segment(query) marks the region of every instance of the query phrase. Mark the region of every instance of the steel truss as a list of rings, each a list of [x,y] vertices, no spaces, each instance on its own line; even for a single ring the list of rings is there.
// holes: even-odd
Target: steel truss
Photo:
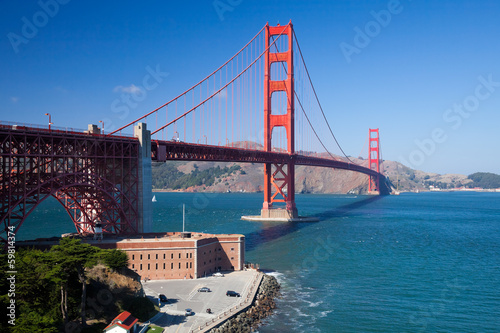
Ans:
[[[6,232],[12,226],[17,231],[33,210],[48,197],[53,196],[63,205],[75,225],[77,232],[81,234],[94,233],[96,223],[100,223],[104,232],[120,234],[137,232],[138,210],[138,140],[133,138],[113,137],[75,132],[50,131],[17,126],[1,126],[0,131],[0,221],[1,225],[0,238],[4,238]]]
[[[156,140],[152,142],[152,160],[158,162],[163,162],[169,160],[202,161],[221,162],[265,163],[281,166],[291,163],[295,165],[301,165],[333,168],[358,172],[372,176],[377,176],[384,177],[376,171],[360,165],[337,160],[295,154],[291,155],[287,153],[269,152],[261,150],[253,150],[221,146],[211,146],[170,141],[164,141]]]

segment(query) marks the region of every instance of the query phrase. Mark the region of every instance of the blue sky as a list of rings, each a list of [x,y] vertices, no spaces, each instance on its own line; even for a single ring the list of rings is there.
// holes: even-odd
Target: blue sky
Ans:
[[[64,0],[25,1],[2,1],[0,18],[0,121],[47,124],[46,112],[50,112],[55,126],[81,128],[104,119],[108,127],[122,125],[166,102],[200,80],[234,54],[268,22],[272,25],[292,21],[316,88],[334,132],[347,154],[359,155],[369,128],[380,128],[383,158],[397,160],[411,167],[429,172],[469,174],[476,171],[500,172],[500,156],[498,152],[500,117],[500,1],[394,1],[250,1],[246,0],[186,1],[126,1],[116,2]],[[157,87],[122,120],[112,110],[112,104],[121,93],[131,91],[140,84],[145,75],[157,66],[163,75]]]

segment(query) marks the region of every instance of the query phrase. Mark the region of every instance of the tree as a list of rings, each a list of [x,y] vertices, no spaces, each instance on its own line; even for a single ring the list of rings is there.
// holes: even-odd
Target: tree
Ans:
[[[47,259],[47,253],[40,250],[32,249],[20,249],[16,255],[16,268],[17,272],[16,287],[16,301],[19,311],[15,326],[11,327],[11,332],[58,332],[57,327],[61,321],[58,311],[57,292],[55,285],[51,282],[50,275],[51,267]]]
[[[16,310],[16,316],[15,327],[7,323],[8,316],[4,316],[0,322],[0,333],[9,330],[15,333],[20,332],[38,332],[49,333],[62,331],[61,324],[68,325],[77,324],[71,321],[81,315],[82,319],[82,325],[86,325],[86,315],[87,281],[86,270],[101,261],[113,270],[128,266],[128,257],[125,252],[118,250],[104,250],[82,243],[80,239],[63,238],[49,250],[44,250],[29,248],[19,248],[16,253],[16,286],[15,290]],[[0,300],[0,304],[5,310],[10,302],[9,285],[5,272],[9,271],[7,264],[8,260],[6,254],[0,254]],[[80,312],[78,309],[80,303]]]
[[[97,256],[99,249],[88,244],[82,243],[80,239],[66,237],[61,239],[59,244],[52,247],[50,251],[54,264],[53,275],[54,279],[60,283],[61,287],[61,311],[63,315],[63,319],[66,325],[68,318],[67,313],[67,286],[68,278],[72,272],[76,272],[79,281],[82,285],[81,308],[81,315],[82,325],[86,327],[86,311],[85,307],[86,301],[87,281],[85,272],[85,268],[91,268],[97,264]]]
[[[477,172],[479,173],[475,173],[468,176],[468,179],[470,179],[474,182],[471,185],[471,187],[492,188],[500,188],[500,175],[498,175],[493,173]]]
[[[121,268],[124,268],[128,266],[128,255],[124,252],[119,250],[113,249],[109,250],[102,250],[100,254],[99,253],[99,257],[104,263],[104,264],[113,270],[117,270]]]

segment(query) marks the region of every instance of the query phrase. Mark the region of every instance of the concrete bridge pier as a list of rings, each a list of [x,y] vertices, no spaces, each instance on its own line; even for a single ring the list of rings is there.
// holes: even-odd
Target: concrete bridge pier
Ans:
[[[139,139],[139,149],[138,178],[139,184],[138,199],[138,233],[147,233],[152,232],[152,173],[151,150],[151,132],[147,128],[147,123],[138,123],[134,128],[134,136]]]

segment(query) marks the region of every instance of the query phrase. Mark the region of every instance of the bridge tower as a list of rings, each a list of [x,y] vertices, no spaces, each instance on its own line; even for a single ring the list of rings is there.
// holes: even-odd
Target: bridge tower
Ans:
[[[379,174],[380,172],[380,151],[379,128],[375,129],[369,129],[369,155],[368,159],[369,163],[369,168],[375,171]],[[380,194],[380,176],[378,175],[376,176],[370,176],[368,186],[368,193],[373,194]]]
[[[294,80],[293,57],[293,27],[291,21],[285,26],[272,26],[266,25],[265,32],[264,90],[264,151],[272,152],[272,136],[274,127],[284,127],[286,132],[287,146],[287,152],[291,158],[285,163],[266,163],[264,173],[264,201],[261,213],[261,218],[283,218],[292,219],[298,217],[295,201],[295,189],[294,185],[295,175],[295,163],[292,157],[295,153],[294,140],[294,120],[295,116],[294,101]],[[272,108],[273,92],[284,91],[287,97],[287,114],[274,114]],[[288,49],[283,52],[271,52],[271,37],[280,35],[288,37]],[[271,67],[272,63],[281,63],[286,67],[287,76],[286,80],[271,80]],[[275,209],[274,203],[285,203],[286,209]]]

